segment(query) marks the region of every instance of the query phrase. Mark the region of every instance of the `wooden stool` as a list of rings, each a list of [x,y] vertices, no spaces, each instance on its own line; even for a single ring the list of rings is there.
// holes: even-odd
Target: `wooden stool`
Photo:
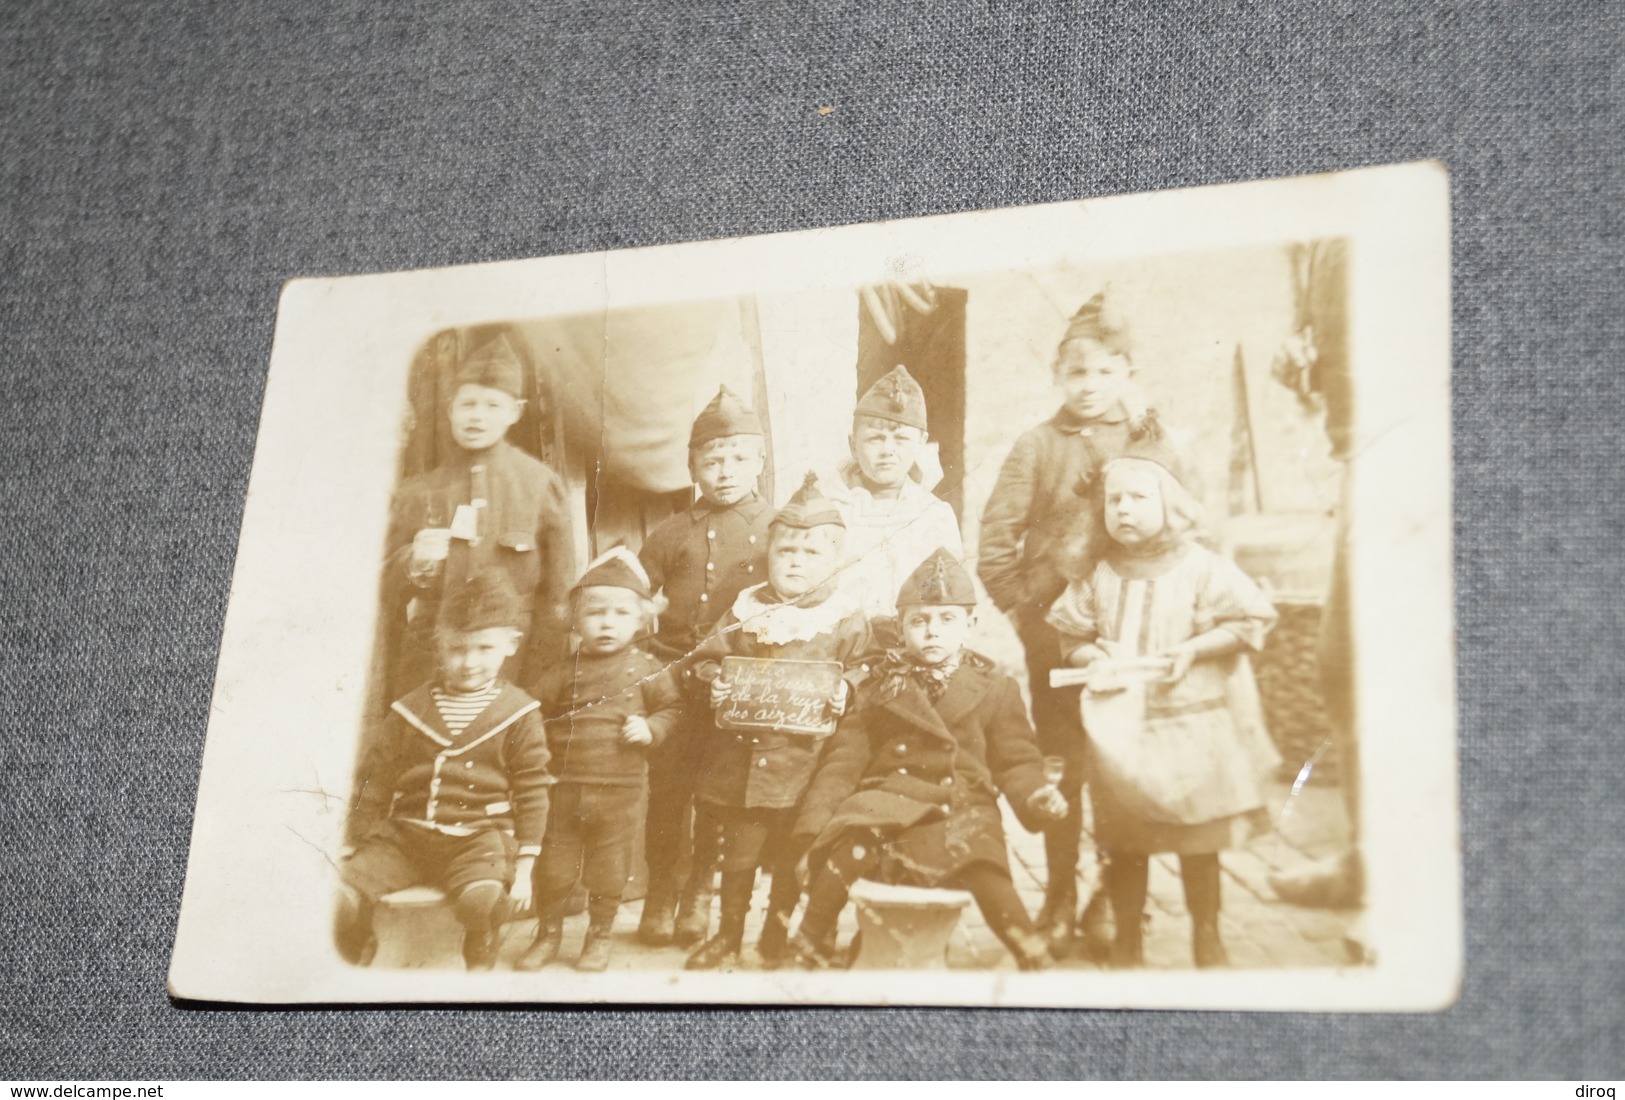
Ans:
[[[429,886],[413,886],[381,897],[374,909],[373,925],[378,947],[372,965],[378,967],[463,969],[462,944],[463,929],[442,891]]]
[[[948,940],[964,908],[974,900],[965,891],[897,886],[860,879],[849,891],[855,905],[860,931],[859,949],[851,964],[854,969],[946,969]]]

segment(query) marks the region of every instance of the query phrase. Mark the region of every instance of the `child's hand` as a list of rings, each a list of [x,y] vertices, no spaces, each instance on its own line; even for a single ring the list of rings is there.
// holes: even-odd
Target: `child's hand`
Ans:
[[[1097,644],[1086,644],[1075,649],[1068,657],[1068,664],[1074,667],[1086,668],[1097,660],[1106,659],[1107,653]]]
[[[828,704],[830,715],[836,718],[841,717],[846,711],[850,698],[850,684],[843,678],[839,683],[835,694]]]
[[[507,894],[515,911],[529,908],[532,896],[532,880],[535,860],[534,856],[521,856],[516,860],[514,881]]]
[[[426,528],[418,531],[414,537],[412,544],[412,564],[414,568],[421,569],[434,566],[442,562],[448,557],[451,538],[450,528]]]
[[[1054,785],[1046,785],[1033,792],[1028,799],[1028,808],[1042,817],[1057,821],[1064,819],[1068,813],[1069,807],[1066,799]]]
[[[719,674],[712,682],[710,686],[710,701],[713,708],[719,708],[728,702],[731,690],[731,683]]]
[[[1170,670],[1163,680],[1168,683],[1173,683],[1183,679],[1190,669],[1196,655],[1196,646],[1187,642],[1171,647],[1160,654],[1172,662]]]
[[[628,745],[639,746],[647,746],[653,743],[653,735],[646,718],[640,715],[630,715],[623,722],[621,733],[622,741]]]

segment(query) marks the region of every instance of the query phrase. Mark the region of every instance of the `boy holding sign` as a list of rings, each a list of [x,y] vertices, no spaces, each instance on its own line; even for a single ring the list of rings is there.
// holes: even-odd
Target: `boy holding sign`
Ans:
[[[837,590],[832,580],[845,542],[841,513],[818,492],[812,475],[773,520],[769,530],[767,582],[743,590],[700,650],[693,674],[708,684],[718,724],[706,752],[696,792],[703,811],[721,827],[720,930],[688,958],[689,969],[713,969],[737,965],[758,868],[773,872],[768,913],[759,947],[764,962],[772,966],[784,958],[789,919],[801,897],[796,867],[802,853],[789,842],[796,811],[836,717],[843,713],[872,648],[867,620],[854,598]]]

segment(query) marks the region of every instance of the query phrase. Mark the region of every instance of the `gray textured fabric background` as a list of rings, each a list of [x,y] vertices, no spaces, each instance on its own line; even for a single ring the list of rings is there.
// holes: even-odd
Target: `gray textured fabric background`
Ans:
[[[12,3],[0,11],[0,856],[0,1077],[669,1075],[1598,1076],[1625,1074],[1625,663],[1621,654],[1622,384],[1620,5],[1216,2],[1056,5],[1018,12],[983,3],[356,3]],[[1454,172],[1458,589],[1468,968],[1461,1005],[1438,1017],[1384,1017],[1001,1011],[244,1011],[175,1006],[163,988],[186,854],[205,720],[276,306],[282,280],[682,241],[1319,171],[1437,156]]]

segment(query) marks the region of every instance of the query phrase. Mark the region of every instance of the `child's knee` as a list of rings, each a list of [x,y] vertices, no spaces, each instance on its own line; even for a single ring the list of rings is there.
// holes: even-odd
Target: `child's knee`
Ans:
[[[459,922],[465,925],[475,925],[488,922],[492,913],[505,891],[502,883],[494,880],[482,880],[470,884],[458,893],[453,902],[453,908]]]

